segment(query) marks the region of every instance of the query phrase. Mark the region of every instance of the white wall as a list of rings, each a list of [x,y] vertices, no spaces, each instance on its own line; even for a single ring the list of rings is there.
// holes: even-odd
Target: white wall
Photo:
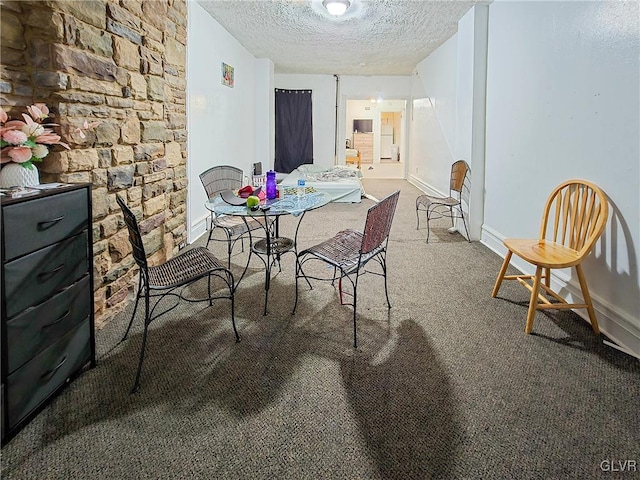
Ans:
[[[498,1],[490,5],[488,66],[485,223],[483,241],[500,253],[504,251],[500,241],[505,237],[537,237],[542,206],[553,187],[569,178],[583,178],[598,184],[609,196],[613,213],[603,237],[584,267],[601,326],[607,332],[640,353],[640,278],[638,268],[640,249],[639,183],[640,175],[639,107],[640,65],[638,2],[508,2]],[[563,270],[555,280],[572,292],[580,292],[573,272]]]
[[[274,91],[274,65],[270,59],[255,59],[256,74],[254,79],[256,84],[255,86],[256,104],[254,120],[255,123],[254,128],[256,138],[254,156],[254,162],[262,162],[263,172],[265,172],[273,167],[273,160],[275,156],[275,131],[274,104],[275,100]]]
[[[414,82],[414,97],[420,99],[419,108],[416,113],[423,116],[418,123],[429,129],[433,123],[435,129],[423,133],[430,139],[423,144],[423,150],[414,151],[411,157],[412,161],[409,167],[410,181],[429,193],[448,195],[451,165],[455,160],[464,159],[470,166],[470,191],[463,196],[463,209],[466,216],[469,235],[472,240],[480,239],[483,220],[484,194],[485,136],[485,103],[488,5],[478,5],[468,11],[458,23],[458,33],[442,45],[431,55],[417,65],[416,72],[421,88]],[[467,235],[461,221],[457,220],[457,228],[462,234]]]
[[[416,70],[421,89],[426,97],[414,104],[413,119],[409,172],[413,182],[420,184],[423,188],[430,189],[432,193],[448,194],[451,164],[458,158],[454,158],[454,150],[456,142],[457,68],[457,36],[453,36],[428,57],[416,66]],[[419,141],[415,136],[424,137],[424,142]]]
[[[473,241],[480,239],[484,213],[485,140],[486,136],[486,90],[488,23],[488,5],[476,5],[459,21],[457,47],[457,72],[456,133],[454,153],[455,159],[465,159],[470,166],[470,189],[466,206],[463,198],[463,208],[467,214],[469,235]],[[458,219],[457,228],[462,232],[461,223]]]
[[[250,54],[196,2],[190,0],[187,4],[188,10],[187,48],[187,98],[188,142],[187,172],[189,183],[187,202],[188,242],[192,241],[205,232],[208,213],[204,205],[206,196],[198,175],[205,170],[215,165],[226,164],[237,166],[249,174],[257,154],[256,149],[269,149],[269,143],[262,131],[256,133],[256,124],[268,125],[268,117],[271,68],[268,61],[259,62]],[[235,84],[233,88],[221,85],[221,65],[222,61],[234,67]],[[259,123],[256,115],[267,116]]]

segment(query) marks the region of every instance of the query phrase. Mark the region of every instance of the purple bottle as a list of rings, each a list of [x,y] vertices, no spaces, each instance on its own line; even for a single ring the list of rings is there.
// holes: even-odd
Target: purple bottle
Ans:
[[[275,171],[269,170],[266,174],[266,198],[270,200],[275,199],[277,196],[276,176]]]

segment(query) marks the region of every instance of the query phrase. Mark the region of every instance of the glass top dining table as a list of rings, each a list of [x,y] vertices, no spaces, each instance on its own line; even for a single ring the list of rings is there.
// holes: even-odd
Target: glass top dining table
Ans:
[[[211,211],[217,216],[225,215],[242,217],[246,223],[249,218],[262,218],[266,220],[262,224],[266,237],[254,241],[251,230],[247,223],[247,228],[251,247],[244,269],[235,286],[237,288],[247,271],[252,254],[256,255],[263,263],[265,267],[265,298],[263,315],[267,315],[268,293],[273,265],[277,264],[280,271],[280,256],[289,252],[297,253],[296,247],[298,233],[302,219],[307,212],[320,208],[330,203],[331,197],[328,193],[314,192],[299,197],[295,195],[286,195],[282,198],[262,201],[257,210],[252,210],[245,205],[230,205],[219,194],[205,203],[206,208]],[[280,236],[279,227],[279,218],[286,215],[298,216],[298,220],[293,238]],[[271,222],[270,218],[276,220]],[[273,229],[269,227],[273,224]]]

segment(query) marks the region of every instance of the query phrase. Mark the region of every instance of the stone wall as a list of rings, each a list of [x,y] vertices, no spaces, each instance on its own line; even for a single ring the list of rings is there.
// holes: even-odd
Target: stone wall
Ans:
[[[39,166],[41,182],[57,181],[73,183],[89,182],[93,184],[93,235],[96,326],[100,326],[126,307],[137,287],[137,274],[121,212],[116,202],[115,195],[121,194],[138,217],[150,264],[157,264],[174,255],[186,239],[186,80],[185,76],[187,11],[186,0],[3,1],[0,5],[1,37],[0,103],[13,117],[24,110],[23,106],[38,102],[47,103],[59,125],[57,129],[72,149],[51,152]],[[102,123],[84,139],[73,131],[85,121]]]

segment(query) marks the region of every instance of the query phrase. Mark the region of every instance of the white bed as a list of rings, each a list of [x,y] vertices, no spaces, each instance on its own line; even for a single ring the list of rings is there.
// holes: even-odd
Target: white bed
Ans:
[[[311,188],[315,191],[325,192],[332,196],[332,202],[355,203],[359,203],[365,194],[361,181],[362,173],[357,168],[345,166],[323,167],[305,164],[299,167],[284,178],[281,183],[285,190],[285,195],[288,189],[296,189],[300,170],[305,173],[306,186]]]

